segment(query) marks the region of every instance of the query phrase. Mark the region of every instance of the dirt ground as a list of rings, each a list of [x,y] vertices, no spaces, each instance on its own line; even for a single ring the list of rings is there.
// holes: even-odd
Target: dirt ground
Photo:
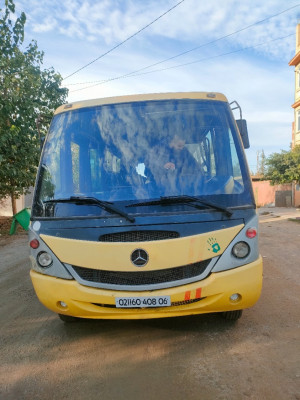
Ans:
[[[94,399],[113,400],[123,399],[222,400],[248,399],[263,400],[300,400],[300,245],[300,211],[292,209],[260,209],[260,232],[261,252],[264,262],[264,279],[262,295],[255,307],[245,310],[241,319],[235,323],[223,320],[218,314],[158,320],[128,321],[84,321],[73,324],[63,324],[57,316],[43,307],[36,298],[29,277],[27,235],[0,238],[0,400],[68,400]]]

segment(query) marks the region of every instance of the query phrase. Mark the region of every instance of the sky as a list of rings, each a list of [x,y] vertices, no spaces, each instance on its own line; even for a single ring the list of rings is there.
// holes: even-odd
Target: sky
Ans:
[[[246,152],[250,170],[255,173],[257,166],[257,153],[264,151],[266,156],[282,150],[289,150],[292,136],[291,126],[294,118],[292,106],[294,99],[294,68],[287,65],[295,54],[296,39],[295,34],[300,15],[300,2],[293,0],[182,0],[87,0],[15,0],[17,16],[24,10],[27,18],[25,29],[25,46],[33,39],[37,41],[39,49],[44,51],[44,68],[52,67],[65,78],[61,84],[69,89],[68,102],[121,95],[144,93],[195,91],[222,92],[230,102],[236,100],[242,108],[243,116],[247,121],[251,147]],[[0,0],[1,9],[5,0]],[[136,72],[131,76],[124,76]]]

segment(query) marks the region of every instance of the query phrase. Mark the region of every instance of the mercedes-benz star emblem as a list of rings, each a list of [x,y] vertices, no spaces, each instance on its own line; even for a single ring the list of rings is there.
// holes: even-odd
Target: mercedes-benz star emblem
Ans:
[[[148,253],[145,250],[141,249],[137,249],[133,251],[131,255],[131,260],[134,265],[138,267],[143,267],[148,263],[149,259]]]

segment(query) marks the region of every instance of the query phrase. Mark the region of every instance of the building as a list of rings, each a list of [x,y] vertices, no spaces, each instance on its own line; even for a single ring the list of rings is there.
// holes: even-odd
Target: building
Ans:
[[[31,192],[27,195],[23,195],[16,201],[17,211],[18,212],[25,208],[31,208],[32,201],[33,195],[33,188],[31,188]],[[6,198],[4,199],[0,199],[0,216],[4,216],[6,217],[11,216],[13,215],[12,210],[11,200],[10,198]]]
[[[289,63],[289,65],[295,67],[295,96],[294,103],[292,106],[294,110],[294,121],[292,125],[292,147],[293,149],[296,145],[300,145],[300,24],[298,24],[296,28],[296,50],[295,55]],[[300,206],[300,185],[294,183],[293,188],[293,205]]]
[[[300,24],[298,24],[296,30],[296,54],[288,64],[295,67],[295,101],[292,106],[294,110],[294,122],[292,128],[292,148],[296,146],[296,145],[300,145]]]

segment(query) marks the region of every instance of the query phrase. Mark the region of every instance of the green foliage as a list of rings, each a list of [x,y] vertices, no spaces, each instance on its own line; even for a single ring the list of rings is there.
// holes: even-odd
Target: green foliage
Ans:
[[[39,155],[38,148],[38,139],[34,136],[25,136],[20,133],[20,129],[14,125],[9,126],[0,135],[0,164],[1,168],[0,173],[0,193],[3,197],[12,193],[14,193],[16,197],[26,191],[26,188],[30,187],[36,173],[36,166],[38,162]]]
[[[38,50],[37,42],[31,41],[24,50],[22,46],[24,41],[24,26],[27,18],[23,12],[18,18],[10,18],[15,11],[13,0],[5,0],[5,9],[0,9],[0,198],[11,196],[15,198],[26,192],[27,188],[33,185],[39,158],[39,148],[40,144],[39,133],[36,127],[36,120],[40,114],[49,117],[40,119],[40,132],[43,136],[47,130],[50,119],[55,109],[66,101],[67,89],[59,88],[63,77],[52,68],[48,69],[42,69],[44,53]]]
[[[300,185],[300,146],[296,146],[295,148],[289,151],[281,151],[281,153],[274,153],[266,159],[267,171],[265,178],[270,180],[273,185],[278,184],[296,182]]]

